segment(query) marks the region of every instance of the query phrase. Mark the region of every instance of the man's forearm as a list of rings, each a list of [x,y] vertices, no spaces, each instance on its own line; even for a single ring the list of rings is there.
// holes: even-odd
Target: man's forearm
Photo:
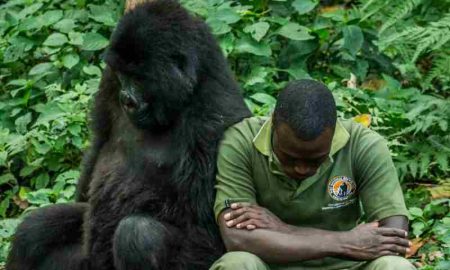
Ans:
[[[255,254],[263,260],[270,263],[286,263],[319,258],[330,256],[339,256],[340,250],[338,239],[342,233],[309,228],[300,228],[289,225],[289,230],[280,232],[264,229],[257,229],[252,231],[233,229],[228,229],[229,238],[225,241],[228,251],[246,251]]]
[[[395,216],[384,219],[379,222],[361,224],[349,231],[338,232],[318,229],[292,226],[285,223],[267,209],[254,205],[245,206],[237,204],[226,210],[218,217],[221,234],[228,251],[245,251],[255,254],[268,263],[286,263],[328,257],[345,257],[358,260],[370,260],[386,255],[402,255],[406,253],[411,244],[406,237],[407,233],[403,227],[407,227],[407,219],[402,216]]]

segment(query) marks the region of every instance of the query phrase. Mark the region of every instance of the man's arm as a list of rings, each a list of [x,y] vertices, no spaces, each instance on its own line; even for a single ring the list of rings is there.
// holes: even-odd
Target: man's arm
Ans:
[[[397,216],[393,216],[382,219],[380,222],[379,221],[380,227],[392,228],[396,228],[401,229],[407,232],[408,232],[408,219],[406,216],[398,215]]]
[[[228,209],[222,212],[219,217],[219,224],[222,236],[228,251],[245,251],[253,253],[268,263],[286,263],[332,256],[339,257],[346,257],[358,260],[368,260],[387,255],[405,254],[410,243],[406,238],[406,233],[403,229],[389,228],[380,228],[378,223],[363,224],[348,232],[338,232],[309,228],[297,227],[285,224],[281,221],[267,209],[255,205],[239,204],[234,204],[233,209]],[[241,224],[238,229],[237,224]]]

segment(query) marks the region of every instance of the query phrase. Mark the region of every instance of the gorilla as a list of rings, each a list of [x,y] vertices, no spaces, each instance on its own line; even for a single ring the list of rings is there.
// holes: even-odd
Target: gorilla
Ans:
[[[106,64],[92,114],[93,139],[89,153],[85,156],[77,191],[77,202],[52,206],[35,210],[27,216],[17,229],[7,263],[7,270],[70,270],[87,269],[98,270],[125,269],[129,270],[156,269],[172,270],[207,269],[225,251],[212,212],[214,196],[215,166],[218,144],[226,128],[250,115],[219,46],[204,22],[192,16],[175,1],[156,0],[139,5],[120,20],[111,38],[110,46],[104,55]]]

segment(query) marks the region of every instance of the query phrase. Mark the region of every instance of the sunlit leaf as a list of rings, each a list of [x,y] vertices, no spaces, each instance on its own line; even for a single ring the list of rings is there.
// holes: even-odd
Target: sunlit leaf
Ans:
[[[306,27],[305,27],[293,22],[291,22],[283,26],[278,30],[278,34],[279,34],[287,38],[300,41],[301,40],[305,40],[314,39],[314,36],[310,35],[309,32],[310,30]]]
[[[249,33],[255,40],[259,42],[267,33],[270,27],[270,24],[266,22],[259,22],[248,26],[244,28],[244,32]]]
[[[364,126],[367,127],[369,127],[371,123],[371,115],[369,114],[362,114],[357,116],[356,116],[352,119],[356,122],[359,123]]]
[[[299,14],[305,14],[309,12],[315,8],[319,2],[320,1],[312,0],[295,0],[292,4],[292,5]]]
[[[91,32],[92,33],[88,33],[84,34],[83,39],[83,44],[81,48],[84,50],[90,51],[94,51],[104,49],[109,44],[109,40],[104,37],[100,34]]]

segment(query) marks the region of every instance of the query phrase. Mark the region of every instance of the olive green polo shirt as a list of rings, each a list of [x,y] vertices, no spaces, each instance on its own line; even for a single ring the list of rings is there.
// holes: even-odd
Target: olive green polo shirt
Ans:
[[[289,225],[337,231],[349,230],[355,227],[364,213],[366,221],[380,220],[393,215],[407,215],[402,192],[397,175],[386,141],[377,133],[351,120],[338,120],[336,126],[329,157],[318,169],[316,174],[302,181],[291,179],[283,173],[276,157],[272,150],[271,141],[272,123],[271,118],[254,117],[245,119],[231,127],[226,131],[220,145],[217,162],[218,168],[216,180],[216,198],[214,208],[216,217],[233,202],[252,202],[268,209]],[[331,258],[299,262],[301,266],[318,266],[322,269],[351,266],[357,262]]]

